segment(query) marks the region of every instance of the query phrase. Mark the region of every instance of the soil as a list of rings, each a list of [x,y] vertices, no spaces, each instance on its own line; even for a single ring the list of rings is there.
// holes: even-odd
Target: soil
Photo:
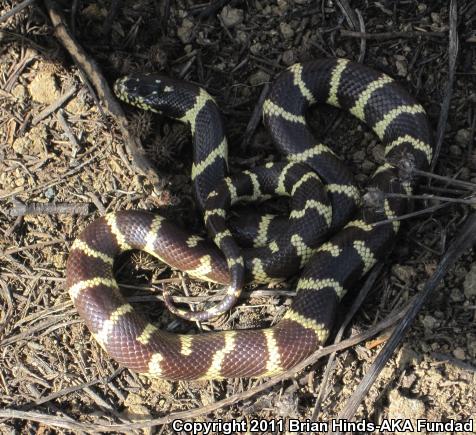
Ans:
[[[56,39],[44,5],[38,1],[0,24],[0,347],[0,411],[22,411],[20,418],[0,418],[1,433],[81,433],[82,424],[125,424],[118,432],[133,432],[126,425],[200,407],[248,389],[262,381],[171,382],[149,379],[120,368],[94,341],[75,310],[64,288],[66,259],[73,240],[88,223],[106,212],[128,209],[151,209],[171,217],[181,225],[200,231],[203,223],[192,197],[190,183],[191,155],[189,130],[184,124],[125,106],[131,132],[140,138],[164,185],[160,192],[137,170],[115,121],[99,103],[86,77]],[[278,73],[293,63],[331,55],[360,61],[391,76],[412,93],[426,109],[435,133],[449,82],[449,1],[356,1],[346,10],[347,1],[278,0],[197,2],[140,0],[120,2],[115,15],[112,1],[96,1],[63,2],[63,13],[77,40],[112,83],[118,77],[136,71],[162,71],[171,76],[200,84],[214,97],[223,112],[230,146],[230,166],[233,172],[269,161],[276,151],[261,123],[249,137],[244,133],[263,90]],[[377,422],[397,418],[466,421],[476,415],[476,264],[474,251],[465,252],[441,283],[360,406],[355,418]],[[423,288],[452,239],[475,206],[457,202],[404,221],[396,247],[345,336],[367,330],[401,308]],[[313,413],[322,378],[325,360],[258,396],[194,419],[200,421],[243,419],[290,419],[328,421],[337,416],[383,346],[390,330],[375,339],[340,352],[318,413]],[[457,2],[459,47],[448,117],[435,173],[447,178],[443,181],[422,178],[419,193],[463,198],[476,192],[476,152],[474,147],[476,120],[476,4],[461,0]],[[174,319],[157,299],[166,284],[190,296],[221,291],[218,287],[188,279],[143,253],[134,253],[120,260],[118,277],[133,304],[159,326],[174,331],[197,331],[198,327]],[[330,145],[348,163],[362,188],[373,171],[383,161],[383,147],[369,129],[348,115],[326,107],[311,108],[308,118],[318,140]],[[280,317],[290,303],[293,279],[279,287],[283,291],[255,293],[241,301],[227,318],[199,326],[203,330],[261,327]],[[171,424],[144,429],[153,433],[174,433]],[[18,212],[23,205],[40,207],[40,214]],[[0,0],[0,16],[11,9],[14,2]],[[421,210],[438,201],[415,201],[415,209]],[[53,424],[33,415],[56,416]],[[64,213],[56,213],[57,203],[67,203]],[[451,183],[452,178],[468,183],[464,188]],[[344,300],[341,318],[352,301]],[[64,103],[52,108],[67,93]]]

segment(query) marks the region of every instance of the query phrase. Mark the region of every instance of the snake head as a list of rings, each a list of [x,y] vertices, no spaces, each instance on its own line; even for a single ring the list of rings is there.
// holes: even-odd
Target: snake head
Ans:
[[[167,113],[167,116],[178,119],[183,118],[188,109],[193,106],[194,101],[199,93],[199,88],[195,85],[158,74],[136,73],[117,80],[114,85],[114,91],[117,97],[127,103],[145,110],[149,110],[158,113]]]

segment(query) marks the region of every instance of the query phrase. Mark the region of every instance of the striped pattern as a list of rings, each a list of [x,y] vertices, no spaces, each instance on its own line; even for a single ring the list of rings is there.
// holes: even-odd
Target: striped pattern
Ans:
[[[141,108],[164,113],[190,124],[194,141],[193,186],[213,242],[180,229],[164,218],[147,212],[135,211],[112,213],[90,224],[72,245],[67,267],[67,287],[72,300],[97,342],[121,364],[140,373],[170,379],[212,379],[269,376],[286,371],[324,344],[331,329],[337,305],[347,291],[378,261],[388,254],[399,228],[398,216],[407,211],[407,201],[399,198],[386,199],[379,192],[412,192],[409,180],[401,180],[393,163],[409,156],[416,167],[425,168],[432,156],[429,126],[422,107],[388,76],[343,59],[325,59],[292,66],[278,77],[263,105],[263,119],[283,160],[227,176],[227,145],[219,112],[214,101],[203,89],[158,75],[136,75],[116,81],[115,90],[119,98]],[[166,263],[197,277],[227,286],[222,301],[203,311],[189,312],[174,306],[168,290],[164,288],[164,301],[171,311],[187,319],[202,320],[218,315],[229,309],[239,298],[245,277],[256,282],[275,282],[300,272],[293,304],[275,326],[259,330],[225,331],[194,335],[177,335],[162,331],[140,317],[120,293],[112,271],[114,258],[128,249],[141,249],[151,253]],[[362,198],[350,173],[332,151],[314,139],[305,122],[304,114],[307,107],[317,101],[345,109],[371,127],[384,144],[387,161],[375,171],[368,186],[383,202],[355,216]],[[290,212],[287,218],[257,213],[247,224],[249,248],[239,247],[228,225],[227,217],[231,204],[242,201],[262,201],[276,194],[289,197]],[[326,242],[321,242],[330,229],[333,234]],[[373,223],[389,219],[390,223],[377,225]]]

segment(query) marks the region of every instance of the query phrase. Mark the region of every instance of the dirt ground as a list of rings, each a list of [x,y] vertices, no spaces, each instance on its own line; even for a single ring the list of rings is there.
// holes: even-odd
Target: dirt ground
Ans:
[[[73,240],[87,224],[105,212],[128,209],[158,210],[186,227],[200,230],[202,222],[191,195],[190,179],[191,159],[189,130],[183,124],[125,106],[131,132],[139,137],[164,186],[160,192],[137,171],[116,123],[99,102],[84,75],[55,37],[45,6],[37,2],[0,24],[0,433],[89,433],[92,425],[120,424],[116,433],[142,432],[127,425],[209,405],[262,383],[255,380],[199,382],[172,382],[152,380],[120,368],[92,339],[64,289],[66,259]],[[435,133],[449,82],[454,88],[435,174],[448,178],[442,181],[423,178],[418,193],[463,198],[476,192],[476,152],[474,148],[476,120],[476,3],[458,0],[459,49],[453,78],[449,73],[449,1],[356,1],[346,10],[347,1],[278,0],[205,2],[156,0],[122,1],[114,16],[111,1],[63,2],[63,15],[83,49],[97,62],[110,84],[118,77],[134,71],[158,71],[202,85],[215,98],[224,115],[230,147],[230,167],[235,171],[268,161],[275,151],[264,127],[248,125],[264,87],[281,71],[293,63],[330,55],[359,61],[391,75],[412,93],[426,109]],[[476,415],[476,265],[474,251],[464,253],[427,303],[404,340],[371,389],[355,418],[378,422],[391,418],[466,421]],[[398,243],[345,336],[363,332],[399,310],[423,288],[455,234],[471,211],[471,205],[455,202],[403,222]],[[294,377],[252,398],[190,420],[199,421],[242,419],[290,419],[328,421],[337,416],[384,344],[388,331],[377,340],[361,343],[337,354],[333,373],[318,410],[315,406],[321,383],[325,359]],[[221,289],[186,279],[145,254],[134,253],[121,261],[117,276],[131,302],[156,324],[171,331],[195,331],[198,327],[174,319],[157,299],[166,284],[193,296]],[[362,187],[383,157],[383,147],[369,129],[351,117],[331,108],[311,108],[308,119],[319,140],[330,145],[348,163]],[[280,317],[291,300],[294,280],[287,282],[276,296],[269,290],[246,297],[227,319],[201,326],[202,330],[261,327]],[[171,424],[143,430],[152,433],[174,433]],[[18,2],[0,1],[0,17]],[[36,203],[44,206],[38,215],[23,208]],[[423,209],[438,202],[415,201],[415,209]],[[5,411],[17,412],[17,418],[5,418]],[[67,203],[61,214],[53,204]],[[341,318],[352,301],[345,299]],[[456,186],[447,179],[467,182]]]

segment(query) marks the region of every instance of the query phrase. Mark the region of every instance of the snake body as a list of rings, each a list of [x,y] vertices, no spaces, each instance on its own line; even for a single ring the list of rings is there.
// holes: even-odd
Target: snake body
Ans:
[[[131,75],[116,82],[115,91],[120,98],[136,106],[187,122],[191,128],[194,145],[193,184],[196,198],[212,241],[178,228],[162,216],[144,211],[125,211],[109,214],[91,223],[73,243],[67,265],[67,286],[73,302],[96,340],[120,364],[140,373],[175,380],[271,376],[294,366],[325,342],[333,323],[337,306],[341,298],[375,263],[390,251],[400,224],[393,219],[407,210],[407,201],[399,197],[382,197],[381,205],[357,213],[359,194],[349,171],[330,149],[314,140],[303,115],[310,104],[322,103],[345,109],[372,128],[385,146],[386,162],[376,170],[368,186],[370,192],[412,193],[412,180],[401,176],[397,167],[399,161],[421,169],[428,166],[432,153],[430,128],[423,108],[387,75],[344,59],[323,59],[292,66],[277,77],[263,106],[263,119],[283,160],[229,176],[227,172],[227,144],[218,108],[212,98],[200,87],[158,75]],[[166,304],[176,313],[188,319],[201,320],[215,316],[233,305],[246,281],[264,282],[285,278],[302,270],[297,283],[297,294],[290,308],[276,325],[266,329],[220,331],[194,335],[179,335],[160,330],[139,315],[121,295],[112,270],[115,256],[128,249],[140,249],[195,277],[228,285],[227,293],[221,302],[207,310],[192,314],[175,307],[166,294]],[[237,202],[263,200],[273,195],[290,196],[290,215],[286,218],[257,213],[227,222],[228,209]],[[245,238],[245,249],[235,242],[238,238]]]

